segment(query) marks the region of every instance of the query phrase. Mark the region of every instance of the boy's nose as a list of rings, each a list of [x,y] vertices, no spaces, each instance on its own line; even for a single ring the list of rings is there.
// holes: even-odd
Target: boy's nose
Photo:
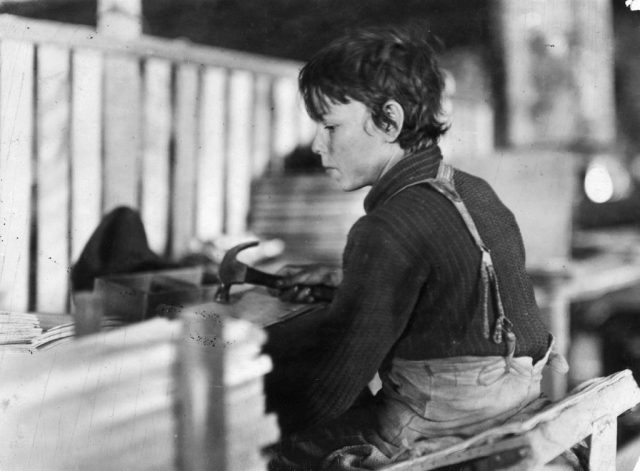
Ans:
[[[323,141],[320,130],[317,130],[315,134],[314,138],[312,142],[311,149],[314,153],[322,155],[324,149],[324,145],[322,141]]]

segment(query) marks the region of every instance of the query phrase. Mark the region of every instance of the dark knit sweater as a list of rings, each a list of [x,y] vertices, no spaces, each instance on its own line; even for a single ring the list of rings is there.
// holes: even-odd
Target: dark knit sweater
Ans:
[[[399,189],[413,181],[435,177],[442,155],[434,145],[423,152],[405,157],[376,182],[365,199],[365,214],[350,230],[343,258],[344,278],[330,307],[330,322],[325,326],[326,344],[317,364],[308,372],[311,383],[303,399],[307,425],[324,422],[337,417],[348,409],[385,360],[395,357],[412,360],[440,358],[464,355],[504,355],[506,346],[484,338],[482,332],[480,253],[462,220],[452,204],[427,184],[413,186],[390,198]],[[501,202],[486,181],[457,170],[454,179],[456,188],[467,206],[485,243],[491,251],[507,316],[513,323],[517,341],[515,356],[529,355],[536,360],[543,356],[548,346],[548,332],[540,318],[530,281],[525,269],[525,255],[521,235],[513,215]],[[493,322],[495,313],[490,303],[489,319]]]

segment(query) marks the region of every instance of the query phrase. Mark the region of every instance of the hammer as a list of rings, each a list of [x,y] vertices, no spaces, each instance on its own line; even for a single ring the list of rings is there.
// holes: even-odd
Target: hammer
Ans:
[[[284,279],[283,276],[267,273],[253,268],[237,260],[238,253],[245,249],[258,245],[259,241],[251,241],[236,245],[226,252],[219,267],[218,276],[220,280],[221,284],[216,293],[215,298],[216,302],[229,303],[229,293],[232,284],[248,283],[263,286],[270,288],[278,288],[278,282]],[[323,285],[299,285],[310,290],[310,294],[316,301],[332,301],[335,290],[334,287]]]

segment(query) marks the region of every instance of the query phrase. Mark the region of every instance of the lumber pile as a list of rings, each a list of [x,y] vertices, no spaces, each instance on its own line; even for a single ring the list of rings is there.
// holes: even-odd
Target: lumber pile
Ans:
[[[183,352],[180,359],[190,366],[186,368],[179,368],[179,377],[181,404],[185,407],[181,433],[185,447],[181,465],[187,469],[217,469],[229,471],[255,471],[267,469],[266,458],[262,456],[261,449],[278,441],[279,431],[275,415],[266,413],[264,387],[264,377],[272,368],[271,359],[260,352],[267,336],[262,328],[246,320],[232,318],[225,313],[222,305],[214,302],[186,309],[182,314],[186,327],[186,340],[182,345]],[[198,412],[207,410],[208,416]]]
[[[227,471],[238,471],[267,470],[266,462],[259,449],[274,443],[279,439],[279,431],[275,415],[266,413],[265,407],[266,403],[263,377],[273,368],[269,357],[260,353],[261,348],[266,339],[266,335],[263,330],[246,321],[229,318],[224,328],[225,350],[224,379],[225,393],[224,399],[227,429],[226,437],[229,457]]]
[[[175,340],[180,337],[180,324],[159,319],[145,323],[89,336],[34,355],[25,356],[10,364],[5,362],[1,371],[0,400],[5,406],[0,430],[4,439],[0,447],[0,469],[23,470],[64,470],[77,469],[110,470],[116,469],[155,470],[172,469],[175,454],[174,433],[173,367],[176,356]]]
[[[31,340],[30,347],[31,352],[42,350],[48,350],[72,341],[76,340],[77,332],[77,326],[75,322],[67,322],[62,324],[56,325],[44,331],[39,335],[35,337]],[[99,325],[100,331],[105,332],[125,325],[124,321],[116,318],[102,318]]]
[[[266,335],[262,329],[244,320],[234,319],[209,310],[196,307],[185,310],[177,319],[159,318],[123,326],[105,325],[108,330],[72,340],[73,323],[54,327],[40,337],[28,335],[32,355],[0,357],[0,403],[4,406],[0,428],[0,470],[58,471],[75,469],[108,470],[203,470],[238,471],[267,470],[261,448],[276,442],[279,433],[275,417],[266,414],[263,377],[271,368],[271,359],[260,352]]]
[[[43,332],[37,316],[32,313],[17,313],[4,311],[0,313],[0,356],[9,353],[26,353],[30,351],[32,340],[39,336]]]
[[[73,341],[77,334],[76,330],[77,326],[70,316],[54,316],[45,314],[33,313],[0,312],[0,355],[9,354],[30,354],[40,350],[46,350]],[[98,326],[99,330],[106,331],[124,325],[122,320],[115,318],[102,318]]]

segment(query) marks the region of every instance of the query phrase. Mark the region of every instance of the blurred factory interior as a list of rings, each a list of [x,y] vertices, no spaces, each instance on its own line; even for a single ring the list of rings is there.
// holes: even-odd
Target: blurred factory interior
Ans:
[[[290,260],[339,260],[348,228],[362,212],[363,191],[341,195],[327,179],[309,148],[314,129],[296,95],[296,72],[302,61],[348,28],[376,24],[410,24],[429,29],[441,44],[441,61],[447,71],[447,109],[452,127],[440,144],[446,159],[489,180],[516,215],[523,231],[531,273],[547,320],[571,366],[569,378],[550,380],[549,391],[557,397],[582,381],[628,368],[640,379],[640,89],[640,12],[623,0],[307,0],[0,0],[0,39],[2,116],[0,120],[0,215],[4,224],[0,236],[0,308],[11,312],[71,312],[69,272],[103,215],[121,205],[139,209],[152,250],[169,260],[183,260],[254,236],[264,241],[254,259],[268,268]],[[619,418],[619,447],[640,436],[640,412],[632,412]],[[17,73],[24,88],[7,88]]]

